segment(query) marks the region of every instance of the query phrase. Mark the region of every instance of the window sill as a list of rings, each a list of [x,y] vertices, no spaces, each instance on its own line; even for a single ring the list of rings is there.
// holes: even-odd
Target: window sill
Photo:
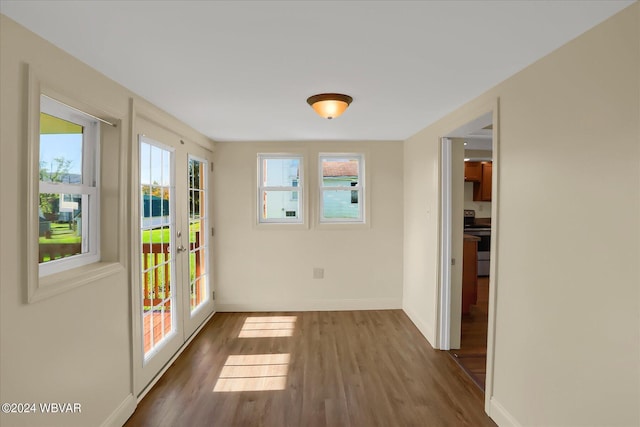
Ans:
[[[124,271],[122,264],[115,262],[98,262],[75,268],[62,272],[53,274],[39,278],[34,286],[29,288],[28,302],[32,303],[40,301],[90,283],[95,281]]]
[[[355,230],[370,229],[370,222],[319,222],[315,225],[317,230],[338,230],[342,231],[347,230]]]
[[[308,230],[309,226],[305,223],[289,223],[267,222],[265,223],[255,223],[254,229],[258,230],[281,231],[285,231],[287,230],[292,231],[296,230],[299,231],[304,230]]]

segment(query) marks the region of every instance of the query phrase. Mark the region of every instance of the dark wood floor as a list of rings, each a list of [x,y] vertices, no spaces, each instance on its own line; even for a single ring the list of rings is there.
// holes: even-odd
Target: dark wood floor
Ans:
[[[359,426],[496,426],[483,411],[483,394],[446,353],[433,349],[401,310],[378,311],[310,312],[292,313],[217,313],[141,402],[125,426]]]
[[[479,277],[478,282],[477,303],[471,306],[471,311],[468,315],[463,315],[461,326],[461,348],[449,351],[453,358],[481,389],[485,390],[486,372],[487,347],[488,309],[489,281],[489,277]]]

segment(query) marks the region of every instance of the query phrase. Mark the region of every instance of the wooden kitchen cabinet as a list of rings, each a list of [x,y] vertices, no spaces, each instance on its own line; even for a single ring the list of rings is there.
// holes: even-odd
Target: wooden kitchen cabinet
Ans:
[[[481,188],[482,186],[481,199],[483,201],[491,201],[492,195],[492,162],[482,162],[482,173]]]
[[[464,173],[465,174],[464,178],[465,182],[480,182],[482,178],[482,166],[481,162],[473,162],[469,161],[465,162]]]
[[[474,188],[473,201],[491,201],[492,197],[492,162],[479,162],[481,169],[481,179],[478,181],[474,181]]]

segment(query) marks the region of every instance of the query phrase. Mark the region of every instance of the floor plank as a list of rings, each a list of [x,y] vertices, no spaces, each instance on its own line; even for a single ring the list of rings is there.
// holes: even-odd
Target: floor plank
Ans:
[[[489,290],[489,277],[478,277],[477,303],[471,306],[471,313],[462,316],[460,349],[450,350],[449,353],[460,366],[483,391],[485,389],[486,375],[487,345],[488,314]]]
[[[126,426],[362,426],[496,426],[483,411],[483,394],[446,353],[433,350],[402,310],[377,311],[305,312],[293,313],[217,313],[140,403]],[[291,324],[291,319],[296,320],[284,333],[275,323]],[[216,387],[220,390],[236,387],[245,391],[213,391]],[[250,324],[252,338],[246,338],[246,325]],[[223,387],[217,386],[220,381],[228,381]]]

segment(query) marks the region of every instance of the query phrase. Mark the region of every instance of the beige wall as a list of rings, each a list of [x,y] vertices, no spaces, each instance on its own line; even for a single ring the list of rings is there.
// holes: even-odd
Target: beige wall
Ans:
[[[82,404],[82,413],[70,415],[24,415],[0,414],[0,424],[4,426],[82,426],[121,425],[136,405],[132,393],[131,318],[129,276],[129,162],[131,142],[130,100],[143,101],[131,93],[2,15],[0,25],[0,242],[0,402],[77,402]],[[27,209],[27,122],[27,67],[46,86],[86,107],[91,112],[108,116],[120,124],[103,141],[102,183],[103,231],[109,233],[107,241],[113,242],[103,252],[104,259],[114,266],[107,276],[35,303],[27,303],[27,272],[30,261],[26,259]],[[158,110],[165,126],[192,140],[209,146],[210,141]]]
[[[437,310],[438,138],[491,109],[499,97],[499,149],[494,160],[494,226],[498,229],[496,273],[493,278],[496,284],[494,370],[487,409],[499,425],[548,426],[639,426],[640,342],[639,314],[640,252],[640,35],[639,31],[640,7],[637,3],[415,135],[405,142],[405,173],[404,308],[432,343],[436,343]]]
[[[217,311],[242,310],[302,310],[400,308],[402,299],[402,257],[403,203],[402,142],[354,142],[254,143],[216,143],[214,175],[214,220],[216,231],[215,250]],[[256,226],[256,159],[259,152],[302,153],[305,157],[306,198],[309,202],[308,228],[279,225]],[[317,157],[319,152],[365,153],[366,179],[370,202],[367,226],[317,225]],[[312,279],[314,267],[324,268],[324,279]]]
[[[440,152],[439,137],[445,134],[433,135],[426,141],[418,135],[406,141],[404,145],[404,201],[403,280],[403,309],[432,345],[436,346],[438,293],[436,288],[438,271],[438,241],[439,237],[438,224],[440,215],[439,190],[439,158]]]

